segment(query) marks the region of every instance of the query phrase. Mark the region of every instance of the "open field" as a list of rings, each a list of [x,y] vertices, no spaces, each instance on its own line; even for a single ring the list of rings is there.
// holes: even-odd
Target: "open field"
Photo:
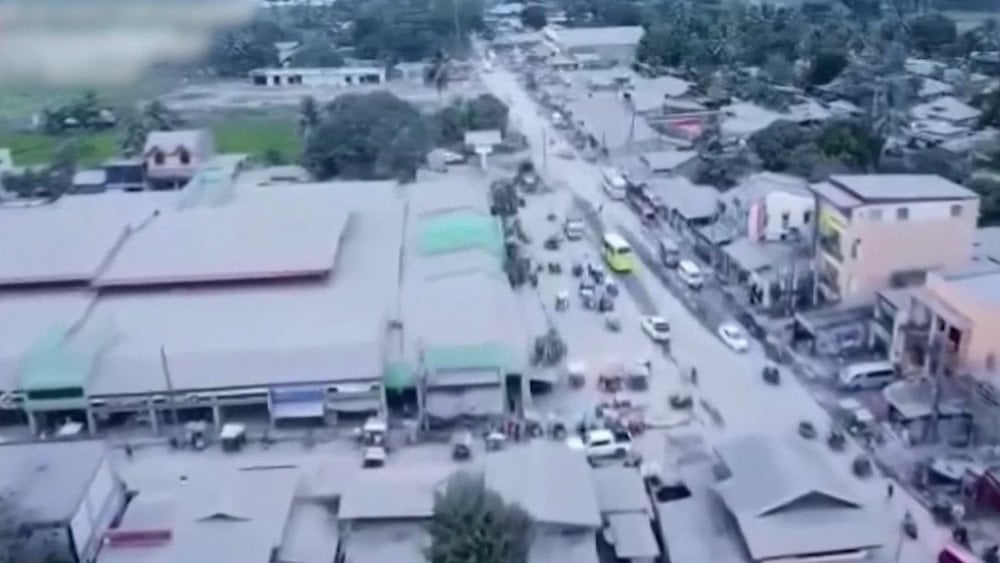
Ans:
[[[283,161],[296,161],[301,153],[301,140],[296,133],[294,121],[263,118],[243,115],[232,115],[207,124],[215,134],[217,150],[224,153],[242,153],[258,156],[274,151],[281,155]],[[116,130],[97,133],[86,133],[70,136],[53,136],[32,132],[17,132],[0,128],[0,147],[10,148],[16,165],[33,165],[48,163],[61,142],[72,140],[77,144],[79,164],[83,166],[97,165],[118,153],[119,134]]]

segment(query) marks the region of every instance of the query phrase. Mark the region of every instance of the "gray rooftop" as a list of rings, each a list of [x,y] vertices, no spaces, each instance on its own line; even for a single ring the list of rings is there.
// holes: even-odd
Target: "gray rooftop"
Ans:
[[[747,210],[752,203],[774,192],[783,192],[804,197],[812,197],[813,195],[808,188],[808,182],[801,178],[785,174],[770,172],[760,172],[747,177],[736,186],[722,195],[721,199],[730,207],[736,207]]]
[[[608,518],[609,535],[613,542],[615,554],[619,559],[640,558],[657,558],[660,554],[660,550],[653,532],[650,519],[646,514],[632,512],[611,514]]]
[[[870,174],[866,175],[835,175],[830,177],[830,183],[860,200],[867,202],[892,201],[969,199],[979,197],[969,189],[937,175],[923,174]]]
[[[666,150],[644,153],[639,158],[642,162],[646,164],[652,172],[668,172],[698,157],[697,151],[689,150]]]
[[[295,467],[237,470],[223,470],[202,465],[197,471],[187,471],[186,480],[158,489],[141,489],[126,510],[120,530],[170,529],[172,538],[162,545],[117,547],[107,546],[101,550],[99,563],[174,563],[180,561],[239,561],[243,563],[267,563],[272,560],[272,551],[279,548],[292,509],[301,471]]]
[[[403,204],[390,184],[377,183],[341,185],[333,184],[297,184],[271,190],[275,197],[301,190],[320,190],[336,194],[344,208],[352,210],[351,220],[344,230],[333,274],[323,279],[277,285],[217,286],[147,292],[124,291],[103,295],[79,334],[112,343],[100,356],[89,384],[92,395],[162,391],[165,385],[160,352],[164,348],[176,390],[338,381],[369,381],[381,377],[381,345],[386,319],[394,315],[398,298],[399,254],[402,243]]]
[[[433,464],[416,465],[392,465],[381,468],[359,471],[343,492],[338,516],[341,520],[362,521],[383,520],[420,519],[429,518],[433,512],[435,493],[442,491],[445,484],[452,471],[448,464]]]
[[[489,204],[486,193],[484,180],[480,178],[470,178],[468,174],[459,172],[439,174],[421,171],[416,182],[409,184],[404,187],[409,205],[409,214],[413,217],[425,218],[437,215],[462,211],[489,214]]]
[[[590,467],[582,451],[573,450],[561,443],[534,442],[522,447],[510,448],[487,455],[485,462],[485,477],[487,487],[499,493],[506,501],[521,505],[537,522],[596,529],[601,523]]]
[[[86,282],[95,277],[116,243],[125,237],[130,223],[116,208],[74,209],[70,206],[47,204],[29,208],[0,208],[0,237],[7,241],[18,241],[18,244],[7,244],[0,256],[0,284],[7,285],[71,282]]]
[[[648,515],[652,509],[651,502],[646,490],[642,476],[636,468],[616,465],[603,466],[593,469],[594,484],[596,491],[600,510],[603,515],[624,512],[640,512]]]
[[[583,531],[576,533],[556,533],[543,531],[535,537],[529,552],[528,563],[599,563],[594,535],[592,531]]]
[[[425,523],[403,522],[387,522],[352,524],[350,535],[343,544],[349,563],[363,563],[414,562],[423,561],[423,549],[429,545],[430,540]]]
[[[285,190],[279,195],[276,190],[240,193],[240,201],[221,207],[200,207],[162,212],[131,235],[95,283],[100,286],[144,285],[189,282],[271,279],[325,273],[332,268],[341,236],[347,224],[348,216],[339,206],[334,190]]]
[[[569,111],[572,121],[581,123],[585,131],[610,151],[632,147],[645,151],[656,147],[647,147],[660,139],[661,135],[654,130],[642,119],[636,118],[633,125],[632,110],[618,92],[597,92],[590,95],[582,96],[567,103],[565,109]]]
[[[958,293],[972,300],[983,304],[996,305],[1000,304],[1000,267],[992,262],[982,263],[982,267],[974,271],[967,271],[961,275],[953,273],[945,276]]]
[[[883,539],[873,514],[858,497],[843,472],[838,472],[825,462],[824,456],[810,449],[821,447],[794,437],[776,438],[759,435],[747,435],[730,440],[716,449],[733,476],[714,487],[736,520],[752,557],[757,560],[821,553],[873,548],[881,545]]]
[[[40,526],[67,524],[77,510],[107,454],[104,443],[97,441],[62,442],[11,444],[0,444],[0,493],[6,503],[12,504],[17,524]]]
[[[616,45],[637,45],[644,31],[641,26],[620,26],[617,27],[574,28],[560,29],[553,32],[555,40],[563,46],[570,49],[588,47]]]
[[[746,237],[739,237],[723,247],[723,251],[737,266],[748,272],[758,272],[766,270],[777,270],[781,268],[789,268],[797,258],[808,260],[808,250],[789,242],[762,242],[754,241]]]
[[[1000,227],[983,227],[976,230],[975,239],[976,254],[982,259],[990,260],[995,263],[1000,263]]]
[[[684,219],[693,220],[711,217],[717,213],[720,194],[716,189],[710,186],[695,185],[685,178],[671,178],[667,179],[651,179],[648,183],[649,188],[660,197],[666,207],[674,211]]]

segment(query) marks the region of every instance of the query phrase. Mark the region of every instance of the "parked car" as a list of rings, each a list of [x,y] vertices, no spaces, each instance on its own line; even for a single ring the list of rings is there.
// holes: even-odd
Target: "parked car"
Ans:
[[[564,233],[567,240],[574,241],[582,239],[585,232],[585,227],[584,223],[581,219],[573,218],[567,218],[564,224]]]
[[[655,342],[664,342],[669,340],[670,334],[670,326],[668,322],[661,317],[655,316],[644,316],[641,320],[641,329]]]
[[[876,361],[874,362],[863,362],[848,365],[841,369],[838,378],[838,384],[841,389],[851,391],[882,388],[893,382],[897,376],[896,368],[891,361]]]
[[[626,457],[632,450],[632,435],[625,429],[614,430],[603,428],[587,431],[582,441],[575,437],[570,439],[570,447],[585,449],[588,458],[594,459],[614,457]]]
[[[678,275],[687,286],[693,290],[699,290],[703,286],[704,278],[701,269],[693,261],[685,259],[679,261],[677,268]]]
[[[740,352],[746,352],[749,348],[749,342],[744,332],[739,326],[734,323],[724,323],[718,327],[718,334],[721,340],[728,346],[735,351]]]

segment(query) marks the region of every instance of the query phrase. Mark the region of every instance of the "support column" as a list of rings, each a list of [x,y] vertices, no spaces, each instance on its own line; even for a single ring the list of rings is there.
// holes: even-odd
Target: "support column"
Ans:
[[[221,406],[217,404],[212,406],[212,412],[213,424],[216,428],[216,430],[220,429],[222,425],[222,415]]]
[[[159,417],[156,407],[150,406],[148,411],[151,427],[155,435],[160,435],[160,430]]]
[[[87,429],[89,434],[92,436],[96,434],[96,421],[95,416],[91,408],[87,408],[85,411]]]
[[[26,410],[27,419],[30,432],[33,438],[38,438],[38,425],[35,412],[28,410]]]

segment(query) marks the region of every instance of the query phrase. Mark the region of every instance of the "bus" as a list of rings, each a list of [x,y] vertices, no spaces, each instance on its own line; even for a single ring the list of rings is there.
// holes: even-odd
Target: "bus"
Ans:
[[[603,238],[603,254],[608,265],[611,270],[618,273],[628,273],[632,271],[633,267],[633,260],[632,249],[626,240],[620,235],[616,233],[606,233]]]

